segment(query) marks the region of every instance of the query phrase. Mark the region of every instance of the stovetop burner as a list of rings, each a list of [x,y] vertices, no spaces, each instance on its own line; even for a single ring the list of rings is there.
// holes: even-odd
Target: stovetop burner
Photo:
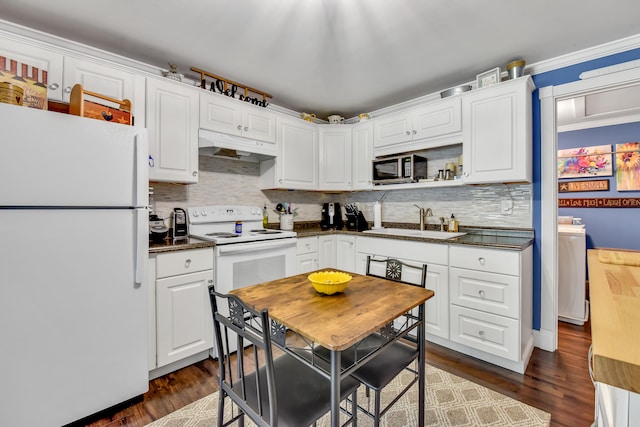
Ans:
[[[212,233],[207,233],[204,235],[211,237],[231,238],[238,237],[239,235],[237,234],[225,232],[210,232]]]
[[[282,232],[277,230],[258,229],[253,229],[255,230],[250,230],[251,233],[260,234],[279,234]]]

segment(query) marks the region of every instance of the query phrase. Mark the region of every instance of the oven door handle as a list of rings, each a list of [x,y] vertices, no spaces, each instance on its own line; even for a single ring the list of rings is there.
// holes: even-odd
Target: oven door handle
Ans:
[[[287,246],[296,246],[296,239],[287,239],[285,240],[279,240],[266,243],[238,244],[233,244],[226,246],[218,246],[218,254],[224,254],[245,253],[264,250],[269,249],[274,249],[283,248]]]

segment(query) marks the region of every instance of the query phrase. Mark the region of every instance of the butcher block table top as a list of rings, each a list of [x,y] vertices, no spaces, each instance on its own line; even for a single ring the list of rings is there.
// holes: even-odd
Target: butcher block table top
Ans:
[[[299,334],[328,349],[336,351],[342,351],[361,340],[411,309],[425,302],[434,295],[433,291],[416,286],[412,286],[380,278],[349,273],[353,278],[343,293],[331,295],[323,295],[316,292],[308,278],[310,272],[269,282],[233,290],[230,292],[239,297],[247,304],[258,310],[267,308],[271,317]]]
[[[640,394],[640,267],[634,261],[640,256],[640,252],[628,251],[613,253],[596,249],[588,250],[590,301],[592,317],[591,324],[593,352],[593,368],[595,380]],[[617,263],[621,260],[629,259],[629,263]]]

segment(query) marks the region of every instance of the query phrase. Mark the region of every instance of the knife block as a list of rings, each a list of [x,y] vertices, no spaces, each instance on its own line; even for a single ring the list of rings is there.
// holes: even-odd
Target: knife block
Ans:
[[[357,215],[351,213],[347,213],[346,216],[347,221],[346,222],[347,229],[351,230],[360,231],[368,230],[369,228],[368,223],[360,210]]]

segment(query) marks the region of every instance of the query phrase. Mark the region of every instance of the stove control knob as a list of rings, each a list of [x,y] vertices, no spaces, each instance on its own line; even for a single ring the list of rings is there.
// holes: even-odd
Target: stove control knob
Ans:
[[[193,217],[198,217],[199,215],[197,211],[193,211],[192,214]]]
[[[203,217],[204,216],[207,216],[207,213],[205,209],[203,209],[201,213]]]

